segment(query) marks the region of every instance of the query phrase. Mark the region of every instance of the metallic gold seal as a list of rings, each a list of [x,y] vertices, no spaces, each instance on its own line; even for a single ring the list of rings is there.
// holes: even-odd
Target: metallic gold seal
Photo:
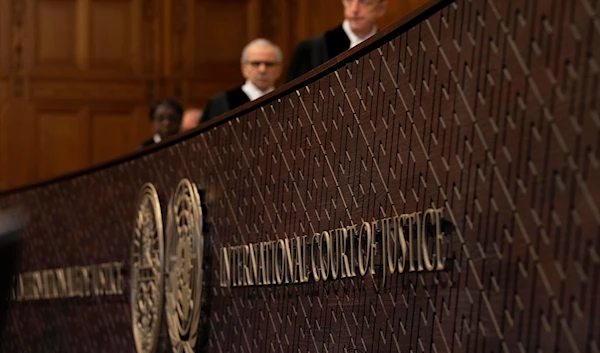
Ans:
[[[147,183],[142,186],[139,196],[132,247],[131,262],[131,299],[133,330],[137,353],[153,353],[156,349],[161,321],[163,305],[163,290],[164,272],[163,268],[164,254],[163,226],[159,200],[155,187],[151,183]]]
[[[187,179],[182,179],[170,201],[168,210],[167,237],[166,282],[165,286],[166,306],[166,314],[170,339],[174,352],[193,352],[198,336],[198,330],[201,309],[203,240],[202,229],[203,221],[199,194],[196,186]]]

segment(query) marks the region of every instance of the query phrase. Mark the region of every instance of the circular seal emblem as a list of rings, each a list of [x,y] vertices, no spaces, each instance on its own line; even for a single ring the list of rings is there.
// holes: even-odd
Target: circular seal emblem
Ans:
[[[159,200],[155,187],[151,183],[147,183],[142,186],[138,199],[137,213],[135,220],[131,259],[131,300],[133,331],[137,353],[153,353],[156,348],[160,326],[163,306],[163,283],[164,279],[163,260],[164,253],[163,232],[163,226]]]
[[[174,352],[188,352],[193,353],[198,337],[198,330],[201,308],[203,239],[202,231],[203,221],[199,194],[196,186],[187,179],[182,179],[171,198],[168,209],[166,259],[166,277],[165,281],[166,313],[169,335]]]

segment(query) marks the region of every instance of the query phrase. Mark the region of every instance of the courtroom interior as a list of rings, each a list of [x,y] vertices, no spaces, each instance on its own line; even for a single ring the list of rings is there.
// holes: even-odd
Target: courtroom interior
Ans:
[[[600,0],[0,0],[0,352],[129,352],[134,353],[255,352],[600,352]]]

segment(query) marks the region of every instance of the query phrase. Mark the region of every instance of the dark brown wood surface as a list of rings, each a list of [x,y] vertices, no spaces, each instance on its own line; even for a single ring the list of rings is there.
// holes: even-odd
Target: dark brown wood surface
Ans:
[[[600,46],[600,2],[585,0],[463,0],[432,2],[373,39],[273,93],[205,125],[181,139],[171,141],[103,166],[0,195],[0,207],[21,205],[31,213],[22,262],[25,271],[118,261],[128,262],[138,189],[148,181],[157,187],[163,211],[181,178],[189,178],[201,192],[207,226],[208,257],[204,259],[207,307],[203,317],[208,352],[597,352],[600,335],[599,271],[600,189],[598,89]],[[443,247],[447,268],[440,272],[395,274],[382,290],[374,290],[377,279],[369,276],[328,282],[242,288],[220,288],[218,250],[222,247],[306,235],[339,227],[432,208],[444,207],[444,218],[455,225]],[[118,297],[15,302],[10,324],[3,338],[5,352],[134,352],[128,293]]]

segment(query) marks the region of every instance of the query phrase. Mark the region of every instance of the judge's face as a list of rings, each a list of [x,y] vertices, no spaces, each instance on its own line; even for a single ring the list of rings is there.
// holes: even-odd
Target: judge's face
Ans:
[[[157,107],[152,118],[153,118],[153,126],[155,133],[157,133],[163,138],[173,135],[178,133],[182,117],[169,105],[164,104]]]
[[[264,45],[258,45],[249,48],[245,59],[241,66],[242,73],[245,79],[249,80],[258,88],[263,91],[273,87],[276,81],[279,77],[281,73],[281,64],[278,60],[275,48]]]
[[[349,22],[351,30],[359,37],[361,38],[369,34],[375,25],[377,19],[381,18],[385,13],[387,8],[387,0],[343,0],[345,19]]]

